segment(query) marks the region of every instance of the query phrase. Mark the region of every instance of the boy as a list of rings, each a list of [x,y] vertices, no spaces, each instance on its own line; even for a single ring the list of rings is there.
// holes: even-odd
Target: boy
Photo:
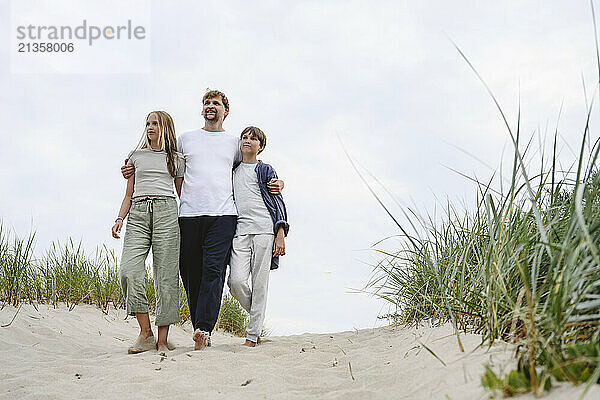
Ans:
[[[257,155],[266,147],[266,135],[258,128],[250,126],[244,129],[241,135],[241,144],[242,162],[234,171],[233,178],[234,196],[238,214],[237,226],[233,241],[230,262],[230,274],[228,282],[231,293],[250,315],[247,330],[245,346],[254,347],[258,342],[264,320],[270,270],[278,268],[278,257],[285,254],[285,241],[289,228],[286,209],[281,194],[273,195],[268,191],[267,183],[278,176],[270,165],[257,160]],[[249,286],[248,280],[251,275],[252,281],[252,290]]]

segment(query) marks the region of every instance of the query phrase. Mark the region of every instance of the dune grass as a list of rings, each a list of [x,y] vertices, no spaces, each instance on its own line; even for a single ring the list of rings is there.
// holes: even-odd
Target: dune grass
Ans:
[[[219,329],[241,337],[246,335],[246,328],[248,323],[249,317],[248,313],[243,309],[236,299],[229,294],[226,294],[223,298],[218,318],[217,325]]]
[[[482,385],[506,397],[531,391],[537,396],[550,389],[553,381],[586,382],[588,386],[600,382],[600,224],[600,173],[598,167],[599,140],[590,143],[590,116],[594,107],[590,105],[580,139],[578,155],[569,170],[563,172],[559,167],[557,150],[558,128],[554,135],[549,157],[544,158],[544,150],[531,155],[531,140],[523,141],[520,129],[520,113],[513,129],[492,92],[463,53],[457,48],[460,54],[484,85],[498,109],[513,145],[512,169],[499,188],[492,185],[493,179],[485,183],[469,177],[476,185],[476,203],[465,211],[449,201],[443,206],[445,212],[441,220],[431,215],[422,216],[417,210],[402,207],[403,222],[392,213],[352,161],[352,165],[398,227],[402,243],[396,252],[377,250],[385,256],[375,267],[373,277],[366,289],[392,304],[394,310],[386,316],[395,323],[417,325],[425,321],[454,324],[458,348],[463,351],[460,333],[478,333],[490,344],[499,339],[518,344],[517,368],[504,375],[487,366],[482,378]]]
[[[95,253],[91,255],[85,253],[80,243],[76,244],[70,239],[65,243],[52,243],[49,250],[38,260],[34,255],[35,233],[31,233],[25,239],[9,232],[4,224],[0,221],[0,302],[7,303],[17,306],[24,301],[35,306],[39,304],[50,304],[56,307],[64,303],[70,310],[79,304],[88,304],[95,305],[101,310],[106,313],[111,305],[117,308],[125,308],[125,302],[120,285],[118,274],[118,260],[113,251],[104,246],[97,248]],[[248,315],[234,298],[226,294],[223,300],[216,329],[242,336],[245,332]],[[145,277],[146,292],[151,312],[155,312],[155,283],[148,266]],[[180,313],[182,322],[189,320],[190,316],[185,290],[180,281],[179,290]]]
[[[422,218],[410,210],[405,214],[415,228],[415,233],[401,235],[406,239],[401,249],[393,254],[389,253],[375,268],[374,278],[367,286],[375,294],[393,304],[395,310],[387,316],[395,322],[409,325],[418,324],[426,320],[443,323],[450,322],[455,326],[458,346],[462,349],[459,332],[479,333],[491,344],[498,339],[521,344],[517,369],[501,379],[488,367],[483,380],[484,385],[511,395],[531,390],[538,395],[551,386],[551,377],[576,384],[583,381],[590,383],[598,382],[600,375],[600,267],[600,174],[597,169],[598,141],[589,153],[584,151],[588,129],[586,125],[575,172],[558,178],[555,153],[548,165],[541,159],[542,172],[531,176],[522,166],[523,162],[517,131],[511,183],[506,191],[494,190],[486,183],[477,182],[478,197],[473,211],[460,211],[450,202],[446,204],[445,215],[439,223],[432,217]]]

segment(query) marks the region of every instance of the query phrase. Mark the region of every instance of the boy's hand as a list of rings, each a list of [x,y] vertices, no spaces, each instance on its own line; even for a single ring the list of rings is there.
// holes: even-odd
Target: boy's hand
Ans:
[[[284,187],[284,183],[282,180],[276,179],[272,179],[267,183],[267,187],[270,193],[274,195],[280,194]]]
[[[121,167],[121,172],[124,178],[127,179],[133,175],[135,170],[135,167],[132,165],[127,165],[127,163],[128,159],[125,159],[125,165]]]
[[[119,234],[122,228],[123,222],[122,220],[118,220],[113,226],[111,232],[112,230],[112,235],[114,238],[118,239],[120,238]]]
[[[273,256],[275,257],[285,255],[285,242],[283,233],[283,229],[280,229],[274,241],[273,250]]]

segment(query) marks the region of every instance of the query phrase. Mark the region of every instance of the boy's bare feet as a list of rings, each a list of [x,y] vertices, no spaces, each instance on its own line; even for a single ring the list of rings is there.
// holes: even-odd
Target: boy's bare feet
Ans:
[[[128,354],[136,354],[147,351],[152,350],[156,348],[156,343],[152,331],[148,332],[150,333],[143,332],[139,335],[136,341],[128,350]]]
[[[249,347],[256,347],[257,343],[250,341],[252,340],[246,339],[245,343],[242,345]]]
[[[209,337],[207,333],[199,329],[196,329],[193,335],[193,339],[195,343],[194,348],[194,350],[201,350],[207,347],[209,342]]]

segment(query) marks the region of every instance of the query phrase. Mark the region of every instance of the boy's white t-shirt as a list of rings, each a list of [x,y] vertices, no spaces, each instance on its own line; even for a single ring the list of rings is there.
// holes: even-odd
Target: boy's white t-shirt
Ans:
[[[256,168],[257,164],[242,163],[234,170],[233,181],[235,201],[238,213],[236,236],[251,234],[273,234],[273,222],[270,214],[263,200],[257,178]]]
[[[180,202],[179,217],[203,216],[238,215],[234,201],[232,183],[232,171],[234,163],[241,162],[240,139],[225,132],[210,132],[202,129],[182,133],[178,139],[178,151],[183,154],[185,161],[185,171]]]

